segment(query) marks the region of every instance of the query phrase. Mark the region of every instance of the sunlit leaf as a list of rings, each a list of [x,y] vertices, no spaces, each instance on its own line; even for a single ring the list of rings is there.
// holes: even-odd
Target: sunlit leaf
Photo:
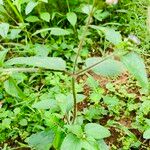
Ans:
[[[4,88],[6,92],[10,95],[14,97],[21,98],[21,99],[25,97],[24,93],[20,90],[22,89],[20,89],[12,78],[10,78],[4,82]]]
[[[3,0],[0,0],[0,5],[3,5]]]
[[[48,22],[50,21],[50,14],[47,12],[44,12],[40,13],[40,18],[45,21]]]
[[[143,88],[148,90],[149,84],[147,75],[144,62],[142,58],[136,53],[135,52],[131,52],[121,58],[122,62],[124,63],[127,69],[138,81]]]
[[[73,12],[68,12],[67,14],[67,18],[71,25],[74,26],[76,25],[77,19],[77,15]]]
[[[38,3],[31,0],[31,2],[30,0],[25,9],[25,14],[28,15],[34,8],[35,7],[36,7]]]
[[[85,132],[87,136],[92,137],[95,139],[102,139],[110,136],[111,135],[109,130],[106,128],[98,124],[94,123],[89,123],[85,125]]]
[[[7,34],[9,30],[9,24],[7,23],[0,23],[0,35],[4,38],[8,37],[7,36]]]
[[[25,19],[27,22],[37,22],[41,20],[36,16],[30,16]]]
[[[54,57],[36,57],[32,56],[34,57],[21,57],[13,58],[5,62],[5,65],[27,65],[37,67],[46,68],[44,69],[60,70],[65,70],[66,66],[66,64],[64,60],[60,58]]]
[[[0,51],[0,66],[3,66],[3,63],[5,58],[8,51],[7,49]]]
[[[32,135],[25,140],[29,145],[37,150],[49,150],[52,144],[54,139],[54,135],[55,135],[53,131],[51,130],[47,130],[49,131],[43,131]]]
[[[145,139],[150,139],[150,128],[148,129],[144,132],[143,137]]]
[[[81,144],[81,140],[76,137],[75,135],[71,134],[67,134],[67,135],[64,140],[61,146],[61,150],[81,150],[82,145]]]
[[[116,60],[110,59],[108,59],[104,61],[92,68],[92,72],[93,71],[97,74],[105,76],[109,76],[110,77],[119,75],[124,72],[124,67],[122,63]],[[99,57],[91,57],[93,58],[88,58],[86,61],[86,66],[89,67],[92,65],[94,65],[96,63],[101,61],[103,59]]]

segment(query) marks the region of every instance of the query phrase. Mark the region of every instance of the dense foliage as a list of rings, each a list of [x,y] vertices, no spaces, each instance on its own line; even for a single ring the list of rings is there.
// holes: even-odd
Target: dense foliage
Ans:
[[[150,38],[150,0],[123,0],[117,1],[105,0],[75,0],[71,1],[67,0],[0,0],[0,104],[0,148],[4,150],[19,149],[28,149],[47,150],[51,149],[60,150],[114,150],[118,149],[129,150],[129,149],[148,150],[150,145],[149,141],[150,137],[150,112],[149,79],[150,64],[149,60]]]

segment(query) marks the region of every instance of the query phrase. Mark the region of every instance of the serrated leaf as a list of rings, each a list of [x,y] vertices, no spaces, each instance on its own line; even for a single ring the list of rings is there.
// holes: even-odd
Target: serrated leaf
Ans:
[[[113,77],[113,76],[117,76],[124,72],[124,67],[122,63],[116,60],[110,59],[108,59],[104,61],[92,68],[92,71],[99,75]],[[91,57],[93,58],[88,58],[86,61],[86,66],[89,67],[92,65],[94,65],[96,63],[101,61],[103,59],[99,57]]]
[[[106,128],[98,124],[94,123],[89,123],[85,125],[85,129],[84,129],[87,136],[92,137],[95,139],[102,139],[110,136],[111,135],[109,130]]]
[[[48,22],[50,21],[50,14],[47,12],[44,12],[40,13],[40,18],[45,21]]]
[[[51,130],[47,131],[43,131],[32,135],[25,140],[29,145],[37,150],[49,150],[52,144],[54,139],[54,135],[55,135],[53,131]]]
[[[6,48],[5,50],[1,51],[0,52],[0,66],[3,66],[3,63],[5,58],[8,51]]]
[[[74,12],[70,12],[68,13],[67,14],[67,19],[73,27],[74,25],[75,27],[77,20],[77,16]]]
[[[17,85],[13,79],[11,78],[10,78],[4,82],[4,88],[6,92],[10,95],[14,97],[21,98],[19,99],[25,98],[25,96],[23,92],[21,90]]]
[[[25,14],[28,15],[34,8],[35,7],[37,6],[38,2],[35,2],[31,0],[32,1],[29,1],[25,9]]]
[[[148,129],[144,132],[143,137],[145,139],[150,139],[150,128]]]
[[[80,139],[78,139],[75,135],[71,134],[67,134],[67,135],[63,141],[62,145],[61,146],[61,150],[81,150],[81,143]]]
[[[51,31],[51,35],[60,36],[69,35],[70,33],[70,32],[64,29],[60,28],[46,28],[44,29],[38,30],[34,33],[31,35],[33,36],[40,33],[48,31]]]
[[[6,66],[11,65],[27,65],[37,67],[46,68],[44,69],[60,70],[65,70],[66,66],[66,64],[64,60],[60,58],[54,57],[36,57],[32,56],[34,57],[21,57],[13,58],[5,62],[5,64]]]
[[[130,73],[135,77],[140,84],[143,89],[147,89],[148,91],[149,84],[147,75],[144,62],[142,58],[136,53],[135,52],[131,52],[121,58],[122,61],[126,67],[129,72]]]
[[[52,108],[56,106],[56,101],[52,99],[45,99],[47,100],[42,100],[32,105],[33,108],[40,109],[48,109]]]
[[[7,23],[0,23],[0,35],[4,38],[8,37],[7,36],[7,34],[9,30],[9,24]]]
[[[30,16],[25,19],[27,22],[37,22],[41,20],[36,16]]]

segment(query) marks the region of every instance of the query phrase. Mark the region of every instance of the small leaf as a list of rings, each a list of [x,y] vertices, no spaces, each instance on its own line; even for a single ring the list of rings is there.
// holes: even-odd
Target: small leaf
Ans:
[[[74,26],[75,26],[77,21],[77,17],[75,13],[74,12],[71,12],[67,13],[67,19],[73,27]]]
[[[64,29],[60,28],[46,28],[44,29],[38,30],[34,33],[31,35],[33,36],[40,33],[48,31],[51,31],[51,35],[62,36],[71,34],[70,33],[70,32]]]
[[[36,7],[38,3],[31,0],[31,2],[30,0],[25,9],[25,14],[28,15],[34,8],[35,7]]]
[[[25,20],[29,22],[37,22],[41,20],[36,16],[30,16],[25,19]]]
[[[13,58],[9,60],[6,63],[5,61],[5,65],[27,65],[37,67],[46,68],[44,69],[60,70],[65,70],[66,66],[66,65],[65,61],[60,58],[54,57],[36,57],[32,56],[34,57],[21,57]]]
[[[5,50],[1,51],[0,52],[0,66],[3,66],[3,63],[5,59],[6,55],[8,51],[6,48]]]
[[[91,13],[92,5],[86,5],[82,7],[82,12],[88,15],[89,15],[90,11]]]
[[[122,63],[116,60],[110,59],[108,59],[104,61],[94,67],[93,66],[92,72],[93,70],[96,74],[106,76],[112,77],[113,76],[117,76],[124,72],[124,67]],[[103,58],[95,57],[91,57],[93,58],[88,58],[86,61],[86,66],[89,67],[92,65],[94,65],[96,63],[101,61],[102,59]]]
[[[54,138],[54,132],[51,130],[47,131],[43,131],[32,135],[25,140],[25,143],[26,141],[29,145],[37,150],[49,150],[53,142]]]
[[[4,38],[8,37],[7,36],[7,34],[9,30],[9,24],[7,23],[0,23],[0,35]]]
[[[50,14],[47,12],[44,12],[40,13],[40,18],[45,21],[48,22],[50,21]]]
[[[145,67],[145,65],[142,59],[138,54],[134,52],[131,52],[121,58],[122,62],[123,62],[127,69],[138,81],[143,89],[144,89],[148,90],[149,86],[148,78],[147,75]]]
[[[64,140],[61,146],[61,150],[81,150],[81,143],[80,139],[78,139],[75,135],[71,134],[67,134],[67,135]]]
[[[47,100],[43,100],[36,103],[32,105],[33,108],[40,109],[49,109],[54,107],[55,105],[56,107],[56,101],[52,99],[45,99]]]
[[[102,139],[110,136],[111,135],[109,130],[106,128],[98,124],[94,123],[89,123],[85,125],[85,134],[86,132],[87,136],[92,137],[95,139]]]
[[[20,98],[21,99],[25,97],[24,93],[22,92],[20,88],[16,85],[15,81],[11,78],[10,78],[4,82],[4,88],[6,92],[10,95],[14,97]]]
[[[109,147],[108,146],[103,139],[98,141],[99,146],[99,150],[109,150]]]
[[[21,31],[21,29],[12,29],[10,33],[9,38],[13,40],[13,39],[18,38],[19,34]]]
[[[150,139],[150,128],[148,129],[144,132],[143,137],[145,139]]]

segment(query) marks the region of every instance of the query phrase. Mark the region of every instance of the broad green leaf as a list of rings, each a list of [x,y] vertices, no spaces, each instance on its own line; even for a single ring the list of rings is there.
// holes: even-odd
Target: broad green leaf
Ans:
[[[129,72],[130,73],[137,79],[140,84],[142,88],[148,90],[149,84],[147,75],[144,62],[142,58],[136,53],[135,52],[131,52],[121,58],[122,61],[126,67]]]
[[[92,5],[84,5],[82,8],[82,12],[88,15],[89,15],[90,11],[91,13]]]
[[[3,0],[0,0],[0,5],[3,5]]]
[[[0,23],[0,35],[4,38],[8,37],[7,36],[7,34],[9,30],[9,24],[7,23]]]
[[[5,65],[27,65],[37,67],[46,68],[44,69],[60,70],[65,70],[66,66],[66,65],[65,61],[60,58],[54,57],[36,57],[32,56],[34,57],[21,57],[13,58],[5,62]]]
[[[103,99],[104,103],[110,106],[115,106],[119,104],[119,99],[115,97],[111,97],[106,95],[106,96],[103,97]]]
[[[78,139],[75,135],[71,134],[67,134],[67,135],[64,140],[61,146],[61,150],[81,150],[81,143],[80,139]]]
[[[47,130],[49,131],[43,131],[32,135],[25,140],[25,143],[26,141],[29,145],[37,150],[49,150],[52,145],[54,138],[54,132],[51,130]]]
[[[103,27],[92,25],[90,25],[90,27],[97,30],[97,31],[101,31],[105,34],[105,38],[110,42],[115,45],[117,45],[121,43],[122,42],[122,38],[121,34],[117,31],[115,31],[115,30],[111,28]]]
[[[144,132],[143,137],[145,139],[150,139],[150,128],[148,129]]]
[[[124,67],[122,63],[116,60],[110,59],[108,59],[104,61],[92,68],[92,71],[99,75],[112,77],[113,76],[117,76],[124,72]],[[89,67],[92,65],[94,65],[96,63],[101,61],[103,59],[99,57],[91,57],[93,58],[88,58],[86,61],[86,66]]]
[[[109,147],[108,146],[103,139],[98,141],[99,146],[99,150],[109,150]]]
[[[122,42],[122,38],[121,34],[117,31],[113,30],[115,29],[106,28],[102,31],[104,31],[105,36],[107,40],[115,45],[117,45],[121,43]]]
[[[3,66],[3,63],[5,58],[8,51],[6,48],[5,50],[1,51],[0,52],[0,66]]]
[[[35,2],[31,0],[31,2],[30,0],[25,9],[25,14],[28,15],[34,8],[35,7],[37,6],[38,2]]]
[[[54,107],[55,105],[56,107],[56,101],[52,99],[45,99],[47,100],[42,100],[32,105],[33,108],[40,109],[49,109]]]
[[[19,34],[21,31],[21,29],[12,29],[10,33],[9,38],[13,40],[13,39],[18,38]]]
[[[107,11],[104,11],[104,12],[101,10],[96,10],[94,14],[94,18],[95,18],[100,21],[101,21],[109,16],[111,14]]]
[[[74,12],[71,12],[67,13],[67,19],[73,27],[74,26],[75,26],[77,21],[77,17],[75,13]]]
[[[10,78],[4,82],[4,88],[6,92],[10,95],[14,97],[20,98],[21,99],[25,97],[24,93],[20,90],[22,89],[20,89],[12,78]]]
[[[58,94],[57,96],[56,94],[56,99],[57,103],[61,110],[64,114],[70,111],[73,107],[73,98],[72,94],[68,94],[67,96],[62,94]],[[82,94],[77,94],[77,103],[83,101],[85,98],[86,97]]]
[[[27,22],[37,22],[41,20],[36,16],[30,16],[25,19]]]
[[[51,35],[61,36],[65,35],[69,35],[70,33],[70,32],[64,29],[58,28],[51,28]]]
[[[31,35],[33,36],[40,33],[48,31],[51,31],[51,35],[62,36],[71,34],[70,33],[70,32],[64,29],[60,28],[46,28],[44,29],[38,30],[34,33]]]
[[[80,125],[76,125],[75,124],[71,125],[65,125],[65,126],[68,130],[70,132],[74,134],[78,137],[81,137],[83,133],[82,129]]]
[[[102,139],[110,136],[111,135],[109,130],[106,128],[98,124],[94,123],[89,123],[85,125],[85,134],[86,132],[87,136],[92,137],[95,139]]]
[[[40,18],[45,21],[48,22],[50,21],[50,14],[47,12],[44,12],[40,13]]]

